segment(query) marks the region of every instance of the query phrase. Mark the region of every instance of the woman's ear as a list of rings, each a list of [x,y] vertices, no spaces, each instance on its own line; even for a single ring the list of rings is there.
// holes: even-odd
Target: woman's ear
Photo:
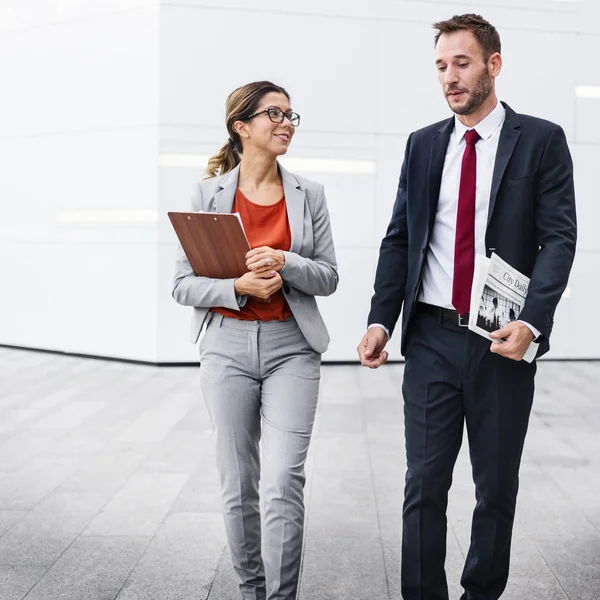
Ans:
[[[245,138],[249,137],[248,131],[247,130],[248,128],[246,123],[242,121],[238,121],[234,122],[233,127],[236,132],[240,137],[241,138]]]

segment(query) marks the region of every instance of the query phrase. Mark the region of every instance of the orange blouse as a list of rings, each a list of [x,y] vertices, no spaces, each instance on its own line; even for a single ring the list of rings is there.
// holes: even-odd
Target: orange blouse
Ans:
[[[248,200],[238,187],[232,209],[232,213],[239,212],[251,248],[266,246],[280,250],[289,250],[291,245],[291,233],[287,213],[285,197],[273,205],[266,206],[257,204]],[[248,295],[246,304],[238,311],[217,307],[211,310],[224,316],[251,321],[264,321],[283,320],[291,316],[291,312],[281,290],[271,296],[270,303]]]

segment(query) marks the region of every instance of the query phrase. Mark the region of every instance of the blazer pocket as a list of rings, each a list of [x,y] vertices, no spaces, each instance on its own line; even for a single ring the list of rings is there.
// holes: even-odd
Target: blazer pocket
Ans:
[[[526,175],[513,179],[508,179],[506,182],[507,187],[513,187],[519,185],[531,185],[535,180],[537,176],[538,172],[533,172]]]

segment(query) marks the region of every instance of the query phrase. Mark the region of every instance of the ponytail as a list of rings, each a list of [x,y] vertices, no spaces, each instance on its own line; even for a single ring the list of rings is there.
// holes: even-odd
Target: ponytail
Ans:
[[[205,179],[207,179],[222,175],[234,169],[240,162],[240,157],[237,144],[234,139],[230,138],[221,148],[218,153],[210,158],[207,165]]]

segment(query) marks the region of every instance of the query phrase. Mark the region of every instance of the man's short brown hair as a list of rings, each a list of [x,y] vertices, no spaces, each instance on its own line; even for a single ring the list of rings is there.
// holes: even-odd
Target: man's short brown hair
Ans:
[[[500,53],[501,49],[501,44],[499,35],[495,27],[479,15],[475,14],[454,15],[451,19],[434,23],[433,27],[437,32],[435,36],[435,46],[442,34],[448,34],[463,30],[471,31],[475,36],[483,52],[485,61],[494,53]]]

